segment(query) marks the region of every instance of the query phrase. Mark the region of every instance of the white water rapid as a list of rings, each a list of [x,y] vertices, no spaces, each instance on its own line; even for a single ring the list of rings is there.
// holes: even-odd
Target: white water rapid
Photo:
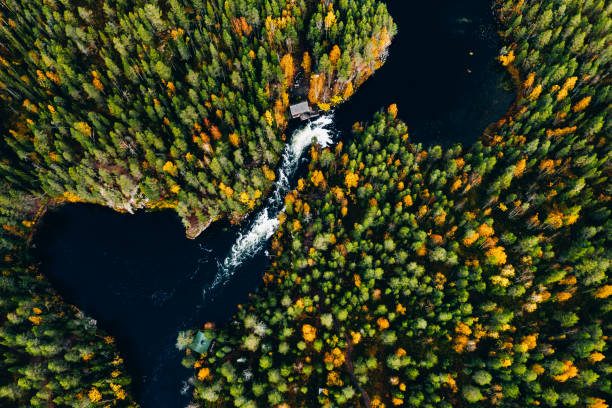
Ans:
[[[245,233],[240,233],[224,261],[219,263],[217,272],[213,281],[208,288],[203,288],[203,297],[206,298],[206,294],[220,285],[227,283],[240,265],[246,260],[255,256],[272,236],[279,225],[278,216],[283,210],[284,197],[289,192],[291,187],[290,182],[298,167],[300,159],[308,147],[314,142],[324,147],[331,145],[333,141],[332,136],[332,130],[326,128],[334,122],[331,114],[319,118],[294,132],[291,139],[291,143],[286,146],[282,158],[282,162],[278,172],[276,184],[271,195],[267,200],[265,206],[253,220]]]

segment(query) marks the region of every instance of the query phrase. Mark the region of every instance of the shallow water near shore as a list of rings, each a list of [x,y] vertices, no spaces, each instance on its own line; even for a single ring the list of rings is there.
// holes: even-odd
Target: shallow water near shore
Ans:
[[[145,408],[162,407],[167,408],[186,407],[192,395],[185,382],[193,373],[179,364],[183,354],[174,347],[178,331],[202,326],[207,320],[221,323],[230,319],[239,303],[243,303],[260,285],[262,273],[269,264],[266,252],[268,231],[257,236],[257,249],[252,256],[242,257],[222,283],[211,288],[235,244],[251,231],[262,211],[270,210],[270,220],[275,210],[265,208],[249,216],[242,226],[233,226],[223,221],[213,224],[195,240],[188,240],[177,215],[170,210],[154,213],[121,214],[99,206],[74,204],[51,211],[45,216],[35,241],[42,270],[49,277],[61,295],[96,320],[101,328],[116,338],[118,346],[134,379],[133,388],[138,402]],[[468,146],[481,134],[488,124],[500,118],[511,103],[514,95],[501,87],[504,74],[494,60],[500,46],[490,2],[477,0],[442,1],[435,4],[388,0],[388,7],[400,30],[392,45],[386,64],[345,103],[334,111],[333,127],[341,134],[335,137],[348,140],[350,126],[357,121],[368,121],[376,111],[393,103],[398,104],[400,118],[407,122],[412,140],[426,144],[461,142]],[[287,183],[292,184],[304,169],[306,159],[302,158],[299,165],[288,177]],[[293,122],[292,129],[301,125]]]

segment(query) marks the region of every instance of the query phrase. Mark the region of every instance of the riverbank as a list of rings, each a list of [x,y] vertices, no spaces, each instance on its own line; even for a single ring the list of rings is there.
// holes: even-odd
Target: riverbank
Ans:
[[[177,391],[189,375],[180,365],[180,354],[173,348],[177,331],[199,326],[202,321],[226,322],[233,314],[237,303],[243,303],[261,282],[261,273],[268,265],[268,256],[260,251],[253,259],[240,265],[229,285],[214,295],[214,303],[203,302],[201,289],[211,283],[230,247],[243,233],[239,227],[222,220],[215,222],[194,241],[189,242],[175,234],[176,228],[161,219],[178,221],[174,215],[157,212],[149,214],[137,213],[132,216],[108,213],[88,206],[76,211],[66,206],[60,210],[65,216],[58,221],[49,221],[49,230],[38,245],[46,254],[41,258],[49,276],[54,276],[54,282],[73,304],[77,304],[89,315],[96,316],[102,327],[113,333],[121,333],[118,339],[119,347],[128,362],[135,361],[129,371],[135,373],[137,395],[142,397],[143,405],[164,403],[169,407],[176,406]],[[336,111],[354,111],[356,120],[366,120],[370,115],[358,116],[362,89],[347,104]],[[388,89],[379,85],[373,86],[382,96]],[[384,77],[377,74],[362,87]],[[419,104],[418,100],[411,102],[412,94],[405,95],[404,101]],[[181,402],[190,396],[181,396]],[[371,103],[378,103],[372,96]]]

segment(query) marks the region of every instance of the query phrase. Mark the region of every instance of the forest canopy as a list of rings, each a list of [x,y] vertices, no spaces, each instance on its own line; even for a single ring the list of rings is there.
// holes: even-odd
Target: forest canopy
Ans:
[[[12,113],[5,139],[10,149],[0,170],[11,185],[67,201],[91,202],[130,212],[140,208],[175,208],[186,226],[188,236],[195,237],[214,220],[224,216],[237,221],[262,201],[272,184],[284,144],[289,104],[308,98],[315,108],[326,110],[345,99],[384,62],[383,55],[397,29],[382,2],[369,0],[363,2],[286,0],[260,1],[247,0],[221,1],[87,2],[78,6],[68,2],[11,0],[2,4],[0,64],[0,96]]]
[[[334,406],[384,407],[543,406],[609,407],[612,369],[608,356],[612,321],[610,186],[611,155],[610,130],[610,30],[612,5],[595,1],[510,1],[500,2],[497,10],[506,42],[498,58],[517,84],[517,100],[506,117],[489,127],[474,146],[428,147],[413,144],[394,104],[367,124],[355,123],[353,140],[330,149],[312,148],[309,172],[286,197],[279,229],[271,242],[271,266],[264,276],[264,288],[238,309],[235,319],[227,325],[205,331],[218,342],[212,353],[186,356],[183,364],[194,367],[196,379],[195,397],[204,404],[247,407]]]
[[[61,300],[40,271],[28,247],[36,226],[47,208],[70,202],[98,203],[121,211],[172,208],[181,216],[189,237],[195,237],[213,221],[225,216],[236,223],[261,203],[273,184],[286,137],[289,104],[308,99],[314,109],[327,110],[349,97],[382,63],[396,28],[382,1],[229,0],[101,1],[9,0],[0,4],[0,88],[3,146],[0,150],[1,287],[0,312],[0,406],[135,406],[121,357],[117,353],[113,338],[97,329],[95,321]]]
[[[504,44],[498,59],[516,85],[517,99],[505,117],[488,127],[474,146],[424,147],[412,142],[395,104],[353,127],[353,138],[332,148],[311,147],[308,172],[286,197],[279,228],[271,242],[271,266],[264,274],[262,288],[240,307],[228,325],[200,327],[216,345],[210,353],[187,352],[182,363],[193,370],[195,402],[203,406],[274,407],[308,406],[405,407],[530,406],[604,408],[610,405],[612,366],[608,358],[612,319],[610,186],[611,4],[603,0],[502,0],[494,3]],[[289,103],[304,100],[324,112],[348,97],[381,65],[396,28],[381,0],[215,0],[140,2],[11,1],[0,4],[0,96],[8,118],[0,129],[7,144],[0,149],[1,193],[0,403],[21,406],[137,406],[130,394],[130,381],[111,336],[98,329],[95,321],[61,300],[41,273],[28,245],[45,208],[65,202],[94,202],[121,210],[176,208],[192,238],[220,216],[237,222],[264,200],[274,180],[287,129]]]

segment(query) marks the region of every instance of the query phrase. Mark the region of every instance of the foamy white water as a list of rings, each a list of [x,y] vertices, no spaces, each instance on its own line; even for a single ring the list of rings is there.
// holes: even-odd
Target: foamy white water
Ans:
[[[212,283],[208,288],[203,289],[203,296],[220,285],[227,283],[236,270],[244,261],[253,257],[263,248],[279,226],[278,216],[283,210],[284,197],[290,190],[290,180],[297,170],[300,159],[308,147],[314,142],[324,147],[330,146],[333,142],[332,131],[327,127],[333,123],[333,115],[327,115],[319,118],[294,132],[291,139],[291,143],[286,146],[282,158],[282,162],[278,172],[276,184],[272,193],[266,202],[265,206],[258,214],[245,233],[241,233],[229,252],[228,256],[219,265],[218,270]]]

